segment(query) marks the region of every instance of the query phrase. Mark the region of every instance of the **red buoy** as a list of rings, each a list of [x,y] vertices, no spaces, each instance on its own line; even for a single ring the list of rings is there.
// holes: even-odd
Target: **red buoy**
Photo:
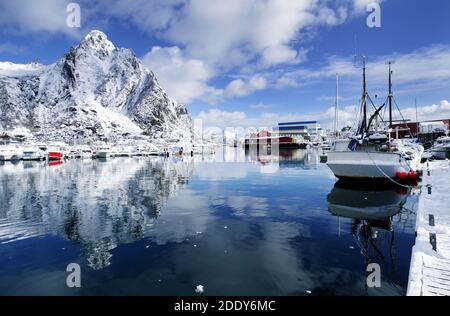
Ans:
[[[411,170],[408,174],[408,178],[412,180],[416,180],[418,178],[418,174],[414,171]]]
[[[409,178],[409,174],[406,172],[396,172],[396,177],[402,180],[405,180]]]

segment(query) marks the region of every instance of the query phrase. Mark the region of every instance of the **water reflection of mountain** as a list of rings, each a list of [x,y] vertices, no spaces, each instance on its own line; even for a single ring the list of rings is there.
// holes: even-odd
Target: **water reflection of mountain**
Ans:
[[[187,182],[193,171],[193,161],[165,160],[161,158],[149,159],[128,158],[105,161],[73,161],[57,166],[47,166],[35,163],[6,164],[0,167],[0,242],[2,243],[49,234],[54,234],[84,246],[90,267],[100,269],[109,265],[110,251],[119,245],[140,239],[151,226],[170,197],[175,195]]]
[[[382,268],[383,273],[387,273],[396,274],[396,260],[395,255],[397,246],[395,235],[396,225],[402,224],[402,216],[408,216],[411,211],[405,207],[410,191],[407,189],[396,187],[361,187],[356,188],[339,181],[337,182],[327,198],[330,212],[339,218],[338,225],[338,231],[341,232],[341,220],[351,219],[350,233],[354,238],[364,258],[364,270],[371,263],[379,263]],[[368,290],[367,284],[365,284],[366,294]]]

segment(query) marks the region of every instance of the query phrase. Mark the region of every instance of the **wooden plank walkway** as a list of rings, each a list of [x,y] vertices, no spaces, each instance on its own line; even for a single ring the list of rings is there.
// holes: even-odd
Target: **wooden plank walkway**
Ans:
[[[423,184],[417,213],[416,226],[416,243],[412,250],[411,266],[410,267],[407,295],[412,296],[450,296],[450,164],[447,159],[446,161],[435,161],[427,163],[424,167]]]

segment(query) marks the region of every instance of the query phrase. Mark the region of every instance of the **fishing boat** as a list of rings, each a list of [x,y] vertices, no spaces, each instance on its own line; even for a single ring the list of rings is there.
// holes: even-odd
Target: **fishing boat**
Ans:
[[[23,156],[23,152],[17,143],[10,143],[9,144],[0,146],[0,161],[16,161],[21,160]]]
[[[392,75],[391,64],[389,64],[389,94],[387,99],[389,107],[389,121],[387,126],[380,114],[386,103],[378,107],[374,105],[366,89],[366,66],[364,60],[363,65],[363,92],[360,115],[361,116],[356,134],[350,140],[336,140],[332,149],[327,155],[327,165],[338,179],[355,180],[380,179],[396,179],[404,181],[410,179],[417,179],[421,170],[420,160],[424,150],[422,146],[416,143],[406,143],[391,138],[392,126],[392,105],[393,99],[391,75]],[[368,119],[367,110],[367,106],[370,101],[374,109],[374,113]]]
[[[68,148],[66,144],[62,143],[55,143],[48,146],[47,156],[48,160],[61,160],[65,159],[68,152]]]

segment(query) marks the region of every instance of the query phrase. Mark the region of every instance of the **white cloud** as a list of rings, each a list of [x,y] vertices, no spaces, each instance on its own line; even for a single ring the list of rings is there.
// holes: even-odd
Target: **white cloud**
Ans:
[[[353,0],[353,5],[355,13],[367,12],[366,11],[367,5],[374,3],[382,4],[382,0]]]
[[[210,103],[215,103],[225,98],[229,98],[249,95],[256,91],[264,89],[267,85],[267,81],[264,77],[256,75],[249,78],[241,78],[233,80],[227,85],[225,89],[218,89],[209,85],[208,82],[214,75],[213,71],[209,66],[199,59],[190,59],[183,56],[183,52],[177,47],[161,47],[155,46],[142,59],[144,64],[155,73],[163,88],[178,101],[184,103],[188,102],[195,98],[200,98]]]
[[[266,112],[254,117],[249,117],[243,112],[232,112],[222,111],[218,109],[213,109],[199,114],[196,118],[203,119],[203,126],[212,126],[220,128],[233,127],[241,127],[245,129],[250,127],[263,128],[268,128],[276,126],[280,122],[284,122],[304,120],[316,120],[320,121],[323,128],[328,129],[333,129],[335,111],[334,107],[328,107],[325,111],[319,112],[297,113],[289,113],[283,114]],[[437,104],[418,107],[418,115],[420,121],[440,119],[446,119],[450,118],[450,101],[444,100]],[[359,106],[353,105],[341,107],[339,111],[339,127],[349,126],[355,127],[359,112]],[[415,107],[408,107],[401,110],[403,117],[414,121],[416,116],[416,111]],[[401,119],[397,111],[394,111],[394,118]]]
[[[169,43],[174,46],[151,51],[144,56],[145,62],[157,75],[163,86],[177,99],[182,102],[188,102],[194,99],[202,99],[208,102],[215,103],[227,97],[245,96],[268,86],[265,78],[232,80],[224,89],[219,89],[207,84],[211,79],[237,71],[240,75],[253,76],[265,69],[304,62],[307,58],[308,50],[302,46],[302,40],[315,33],[318,27],[338,25],[345,22],[349,17],[354,16],[367,1],[359,0],[345,0],[337,2],[326,0],[303,0],[299,1],[285,0],[229,0],[225,1],[195,0],[120,0],[112,1],[100,0],[94,3],[86,0],[80,0],[83,26],[83,30],[93,25],[107,29],[112,18],[119,19],[126,27],[131,24],[140,30]],[[76,30],[66,27],[66,6],[69,0],[19,0],[0,2],[0,25],[18,29],[23,32],[37,32],[62,33],[77,35]],[[277,86],[296,86],[296,79],[287,76],[278,80]],[[168,64],[158,64],[164,61]]]
[[[246,113],[237,111],[233,112],[228,112],[217,109],[211,109],[207,111],[202,111],[198,114],[196,118],[202,120],[204,126],[217,126],[221,127],[228,122],[229,123],[233,122],[238,123],[244,122],[247,118]],[[232,126],[234,125],[229,125]]]
[[[113,2],[101,1],[94,5],[87,5],[97,20],[104,20],[111,16],[133,24],[145,31],[171,42],[178,47],[183,47],[183,54],[189,58],[199,59],[208,64],[211,69],[218,69],[217,74],[237,67],[245,71],[301,62],[306,59],[307,50],[295,44],[300,35],[303,39],[311,29],[326,25],[331,26],[343,23],[349,16],[348,12],[354,11],[352,0],[336,4],[326,0],[304,0],[300,1],[284,0],[246,0],[230,0],[221,2],[206,0],[148,0],[118,0]]]
[[[236,79],[230,82],[227,86],[225,90],[225,94],[227,97],[240,96],[245,96],[249,95],[258,90],[263,90],[267,86],[267,82],[265,78],[260,76],[254,76],[246,81],[242,79]]]
[[[438,119],[450,119],[450,102],[447,100],[442,100],[439,104],[435,104],[424,106],[418,106],[418,117],[419,121],[433,120]],[[416,115],[416,111],[415,107],[410,107],[402,109],[401,110],[404,117],[415,121]]]
[[[393,71],[393,79],[395,90],[404,90],[412,87],[416,90],[421,87],[427,90],[446,88],[450,85],[450,46],[446,45],[436,45],[430,47],[422,48],[409,53],[380,56],[374,59],[368,59],[367,64],[367,77],[369,89],[373,88],[378,89],[386,87],[388,76],[388,69],[385,61],[392,60],[396,62],[392,67]],[[359,65],[355,66],[354,57],[344,57],[331,56],[322,67],[315,69],[300,69],[284,73],[272,80],[277,87],[297,87],[302,85],[319,83],[324,79],[333,79],[337,73],[342,79],[349,79],[356,83],[361,78],[362,72]],[[360,89],[361,84],[355,84],[354,87]]]
[[[0,43],[0,53],[5,53],[12,54],[14,55],[19,54],[25,50],[23,47],[19,46],[16,45],[9,42],[4,42],[6,43]]]
[[[63,33],[72,36],[78,36],[77,29],[68,27],[66,21],[68,14],[66,11],[67,5],[71,1],[65,0],[42,0],[38,1],[32,0],[16,0],[12,1],[0,1],[0,24],[4,30],[13,32],[26,33],[44,32],[51,33]]]
[[[252,109],[268,109],[273,107],[274,106],[270,104],[258,103],[256,104],[251,104],[250,107]]]
[[[208,67],[205,63],[197,59],[189,59],[183,56],[182,51],[176,46],[174,47],[153,47],[142,59],[144,64],[155,73],[163,88],[173,97],[179,102],[183,103],[188,102],[194,98],[198,98],[214,92],[214,88],[208,86],[206,82],[213,76],[213,72]]]
[[[187,3],[186,0],[123,0],[107,1],[98,1],[93,9],[97,14],[117,17],[131,22],[143,31],[154,31],[165,30],[173,19],[177,17],[176,8]]]

